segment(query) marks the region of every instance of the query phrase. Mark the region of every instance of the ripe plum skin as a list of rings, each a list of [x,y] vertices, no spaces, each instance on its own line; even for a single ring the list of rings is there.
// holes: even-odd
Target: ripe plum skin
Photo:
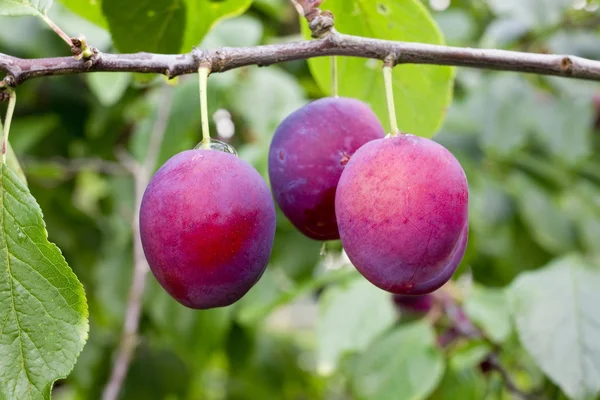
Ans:
[[[463,258],[467,243],[468,231],[468,185],[463,169],[451,153],[439,144],[431,140],[411,135],[402,135],[368,142],[356,152],[346,167],[341,177],[336,195],[336,214],[342,242],[351,261],[363,276],[380,288],[395,294],[417,295],[429,293],[439,288],[450,279]]]
[[[151,269],[161,286],[174,298],[185,306],[196,309],[206,309],[230,305],[244,296],[261,277],[270,258],[275,232],[275,208],[268,186],[257,171],[247,163],[233,155],[213,150],[188,150],[173,156],[154,175],[143,196],[140,213],[140,231],[144,252]]]
[[[358,148],[369,141],[385,137],[385,132],[377,117],[367,104],[354,99],[329,97],[314,101],[297,110],[286,118],[277,129],[271,144],[269,156],[269,175],[274,196],[286,217],[305,235],[316,240],[337,240],[339,236],[335,214],[335,193],[338,182],[346,163]]]

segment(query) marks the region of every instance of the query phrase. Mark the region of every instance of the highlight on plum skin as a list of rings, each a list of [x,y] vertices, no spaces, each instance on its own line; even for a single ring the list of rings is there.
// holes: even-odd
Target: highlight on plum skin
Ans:
[[[317,100],[295,111],[281,123],[276,131],[270,147],[269,158],[269,175],[274,196],[282,211],[298,230],[310,238],[317,240],[339,240],[339,235],[335,213],[335,194],[338,182],[344,168],[356,150],[369,141],[385,137],[385,132],[377,117],[367,104],[355,99],[330,97]]]
[[[430,293],[439,288],[451,278],[464,256],[468,235],[468,185],[463,169],[451,153],[439,144],[431,140],[411,135],[400,135],[367,143],[356,152],[344,170],[336,194],[336,212],[341,239],[347,254],[354,265],[363,276],[381,289],[397,294],[416,295]]]
[[[194,309],[206,309],[230,305],[244,296],[261,277],[270,258],[275,232],[275,208],[268,186],[261,176],[251,165],[231,154],[213,150],[188,150],[173,156],[154,175],[143,196],[140,213],[140,231],[144,252],[153,274],[164,289],[181,304]]]

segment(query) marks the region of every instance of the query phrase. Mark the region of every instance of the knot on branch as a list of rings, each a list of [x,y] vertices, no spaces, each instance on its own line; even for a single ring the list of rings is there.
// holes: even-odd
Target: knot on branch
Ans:
[[[89,45],[86,39],[82,34],[78,38],[70,38],[73,45],[71,49],[73,55],[76,60],[83,60],[85,68],[89,69],[99,61],[100,57],[100,53],[96,48]]]
[[[333,14],[329,11],[322,11],[316,8],[310,11],[306,14],[306,18],[309,24],[309,27],[312,33],[312,38],[322,38],[328,35],[332,30],[334,26],[334,18]]]
[[[11,93],[16,85],[16,81],[14,77],[10,75],[6,75],[4,79],[0,81],[0,102],[4,102],[9,100]]]

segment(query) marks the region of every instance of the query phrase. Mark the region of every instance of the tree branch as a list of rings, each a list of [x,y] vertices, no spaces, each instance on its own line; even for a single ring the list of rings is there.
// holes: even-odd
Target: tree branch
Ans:
[[[54,75],[65,75],[99,71],[112,72],[161,73],[171,78],[179,75],[196,73],[200,63],[210,64],[213,73],[226,71],[250,65],[266,66],[277,63],[323,56],[349,56],[383,60],[391,55],[396,64],[424,64],[458,66],[568,77],[580,79],[600,81],[600,61],[565,55],[552,55],[489,49],[475,49],[407,42],[398,42],[367,38],[341,34],[333,30],[322,39],[242,48],[224,48],[213,50],[204,50],[196,49],[190,53],[173,55],[143,53],[129,54],[99,54],[93,64],[87,63],[68,57],[32,59],[21,59],[0,53],[0,70],[7,74],[1,86],[15,86],[35,77]]]
[[[134,269],[124,321],[123,329],[112,372],[103,394],[103,400],[116,400],[119,396],[120,391],[128,370],[138,339],[138,329],[146,278],[149,268],[142,248],[138,221],[141,203],[144,192],[149,182],[157,161],[161,144],[164,137],[168,122],[172,103],[172,87],[165,85],[159,106],[157,118],[151,135],[147,154],[143,164],[139,163],[124,151],[120,156],[124,165],[131,173],[134,179],[135,189],[135,211],[131,222],[133,234],[134,252]]]

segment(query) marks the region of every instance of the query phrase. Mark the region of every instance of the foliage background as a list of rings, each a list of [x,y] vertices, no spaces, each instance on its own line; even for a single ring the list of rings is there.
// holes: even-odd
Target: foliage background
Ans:
[[[436,346],[435,335],[444,329],[425,320],[398,319],[390,296],[364,283],[339,255],[340,243],[330,243],[323,252],[320,244],[300,236],[279,212],[275,249],[265,277],[241,302],[229,308],[199,312],[185,309],[167,296],[150,275],[141,320],[141,339],[123,391],[123,399],[491,399],[512,398],[498,374],[485,374],[478,366],[494,345],[500,347],[501,359],[519,387],[547,398],[594,398],[600,389],[600,261],[600,140],[593,97],[600,89],[597,84],[557,78],[462,69],[456,72],[454,100],[436,140],[448,147],[461,161],[470,182],[470,234],[467,254],[457,276],[467,312],[492,341],[461,341],[443,352]],[[90,311],[90,337],[70,377],[55,384],[53,399],[99,399],[119,338],[132,271],[133,181],[116,156],[117,149],[126,149],[143,161],[159,108],[170,107],[170,116],[157,167],[177,152],[190,148],[200,141],[200,120],[196,77],[183,77],[174,85],[164,85],[164,79],[127,74],[90,74],[78,76],[35,79],[22,86],[10,140],[27,176],[29,187],[44,213],[50,240],[58,245],[85,288]],[[600,60],[600,15],[597,4],[556,0],[454,0],[448,8],[444,1],[425,3],[450,45],[573,54]],[[326,60],[312,62],[298,61],[265,68],[250,67],[212,76],[209,81],[209,114],[221,116],[210,128],[226,136],[233,122],[236,134],[228,141],[266,177],[268,145],[276,127],[285,116],[308,101],[326,95]],[[187,49],[212,28],[201,21],[206,9],[182,15],[166,1],[149,2],[191,28],[182,36],[169,24],[160,40],[128,43],[131,32],[156,16],[133,8],[137,2],[103,1],[101,8],[80,9],[78,0],[63,0],[51,8],[49,16],[70,34],[85,33],[91,43],[103,51],[145,51],[166,51],[177,45]],[[223,1],[221,15],[244,14],[218,23],[203,40],[202,47],[247,46],[297,39],[301,34],[296,13],[286,0]],[[0,18],[0,52],[22,57],[46,57],[66,54],[65,44],[36,18]],[[427,135],[437,130],[437,116],[451,95],[441,84],[425,96],[415,87],[399,100],[400,125]],[[401,40],[410,20],[402,21],[398,31],[380,32],[379,16],[358,0],[360,12],[339,6],[335,11],[342,32],[352,33],[355,17],[373,25],[362,34]],[[373,65],[363,59],[358,66],[341,69],[340,91],[375,103],[384,99],[382,84],[363,96],[356,83]],[[449,74],[440,67],[429,67],[436,74]],[[377,2],[392,7],[403,0]]]

